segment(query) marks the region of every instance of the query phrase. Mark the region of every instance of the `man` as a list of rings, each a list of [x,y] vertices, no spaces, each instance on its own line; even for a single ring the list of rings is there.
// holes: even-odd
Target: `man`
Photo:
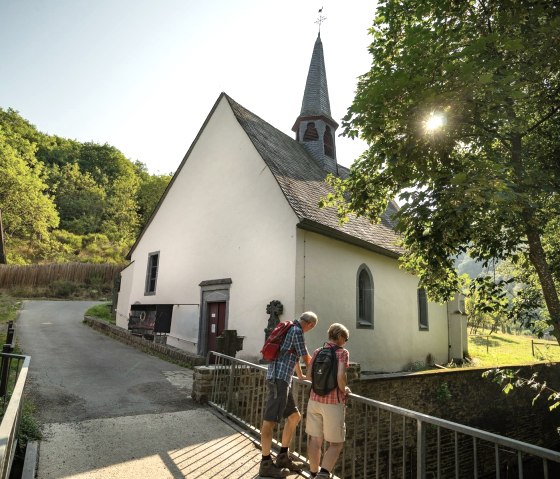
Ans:
[[[314,312],[304,312],[289,330],[283,342],[277,359],[269,364],[267,374],[268,394],[261,429],[262,460],[260,465],[259,476],[269,478],[276,478],[285,477],[291,471],[300,471],[304,464],[291,460],[288,450],[289,445],[301,417],[294,400],[291,388],[294,370],[299,378],[303,380],[303,377],[299,363],[301,357],[308,366],[311,358],[306,347],[303,334],[313,329],[319,319]],[[275,463],[271,457],[272,438],[275,426],[283,416],[286,420],[282,434],[282,446]]]

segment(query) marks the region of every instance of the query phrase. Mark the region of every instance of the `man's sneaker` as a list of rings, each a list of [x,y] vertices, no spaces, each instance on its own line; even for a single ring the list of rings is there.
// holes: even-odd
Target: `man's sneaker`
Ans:
[[[292,459],[288,453],[281,453],[277,455],[276,462],[276,466],[282,468],[286,468],[292,471],[298,472],[302,470],[306,465],[304,462]]]
[[[271,458],[267,460],[261,461],[259,469],[259,476],[263,478],[283,478],[289,475],[290,472],[289,469],[285,469],[277,466]]]
[[[315,479],[330,479],[331,477],[331,475],[329,473],[325,472],[319,472],[315,477]]]

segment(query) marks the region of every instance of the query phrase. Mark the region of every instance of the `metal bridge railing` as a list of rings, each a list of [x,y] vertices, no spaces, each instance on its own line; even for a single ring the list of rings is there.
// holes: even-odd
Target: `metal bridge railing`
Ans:
[[[352,393],[347,403],[346,422],[346,440],[342,455],[334,472],[338,477],[346,479],[425,478],[445,479],[450,478],[546,478],[560,477],[560,453],[537,446],[363,397]],[[211,351],[208,356],[209,364],[213,364],[212,385],[208,403],[256,435],[260,435],[260,429],[266,397],[266,367]],[[310,382],[294,378],[293,391],[298,408],[305,417]],[[307,458],[307,441],[303,419],[297,428],[291,450],[302,458]],[[281,427],[276,430],[275,442],[280,443]]]
[[[18,434],[23,402],[23,392],[27,377],[30,361],[30,356],[4,353],[0,353],[1,363],[0,386],[2,393],[0,400],[1,411],[3,415],[0,427],[0,479],[4,479],[9,477],[17,444],[17,436]]]

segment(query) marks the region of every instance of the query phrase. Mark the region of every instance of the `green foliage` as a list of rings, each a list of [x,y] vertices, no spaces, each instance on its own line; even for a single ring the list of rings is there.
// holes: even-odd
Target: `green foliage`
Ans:
[[[121,263],[140,230],[146,222],[170,180],[170,175],[150,175],[143,164],[130,162],[117,148],[107,144],[83,143],[42,133],[12,109],[4,110],[0,108],[0,206],[6,238],[6,250],[9,263],[24,264],[33,262],[72,261],[110,262]]]
[[[60,217],[60,228],[81,235],[100,232],[105,208],[106,192],[93,178],[89,172],[82,173],[77,163],[71,163],[60,167],[56,166],[52,167],[50,173],[50,182],[55,195],[55,201]]]
[[[510,369],[504,369],[496,368],[484,372],[482,376],[491,380],[499,385],[504,393],[508,394],[517,388],[529,388],[536,392],[532,402],[533,406],[542,394],[548,394],[547,399],[550,404],[549,408],[551,411],[560,405],[560,393],[550,388],[546,382],[542,382],[537,381],[538,377],[538,373],[534,372],[530,378],[524,378],[519,375],[519,370],[515,371]]]
[[[110,186],[107,201],[107,206],[105,210],[104,219],[101,229],[108,238],[115,241],[129,241],[133,239],[138,230],[139,224],[136,201],[136,195],[139,183],[138,178],[134,175],[129,177],[121,176],[115,179]]]
[[[24,400],[22,407],[22,413],[20,422],[20,426],[18,434],[18,445],[20,451],[24,451],[28,442],[42,439],[42,433],[41,426],[36,417],[36,407],[30,400]]]
[[[58,280],[53,282],[48,286],[52,293],[52,296],[62,298],[67,298],[73,295],[77,292],[79,288],[78,284],[70,281],[62,280]]]
[[[110,323],[115,325],[115,321],[112,317],[111,312],[111,303],[106,303],[104,304],[96,305],[90,308],[86,311],[85,316],[91,316]]]
[[[14,297],[4,293],[5,292],[0,291],[0,324],[4,324],[10,321],[14,321],[16,318],[17,309],[18,311],[20,304]]]
[[[436,397],[439,402],[445,402],[449,401],[452,397],[451,393],[448,386],[448,383],[444,382],[437,387],[436,392]]]
[[[461,288],[453,258],[468,250],[471,257],[486,266],[492,261],[508,259],[515,263],[523,258],[534,272],[556,336],[560,341],[560,302],[558,296],[558,218],[560,211],[560,110],[559,41],[560,11],[554,3],[531,0],[486,2],[442,0],[381,0],[371,32],[372,69],[359,79],[356,96],[343,121],[344,133],[351,137],[360,136],[370,147],[353,165],[347,179],[329,178],[335,192],[324,199],[324,204],[337,207],[341,218],[352,212],[377,221],[386,208],[388,199],[399,196],[405,203],[394,218],[406,252],[401,261],[403,266],[417,275],[432,300],[445,301]],[[435,114],[443,115],[445,122],[440,129],[429,129],[428,119]],[[481,295],[490,292],[488,283],[479,283],[482,288]]]
[[[146,224],[172,178],[172,175],[151,175],[143,174],[141,177],[141,182],[138,190],[137,201],[139,218],[142,226],[146,225]]]
[[[13,146],[18,142],[17,138],[9,139],[4,130],[0,128],[0,205],[5,233],[8,239],[13,236],[32,241],[40,241],[48,238],[50,230],[58,225],[59,219],[52,200],[46,193],[47,186],[42,179],[42,166],[35,161],[33,153],[34,148],[23,140],[19,140],[20,151],[26,151],[23,155]]]

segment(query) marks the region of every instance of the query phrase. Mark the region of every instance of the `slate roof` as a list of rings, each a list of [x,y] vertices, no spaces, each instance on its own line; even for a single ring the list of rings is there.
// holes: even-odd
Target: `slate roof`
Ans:
[[[327,81],[322,42],[319,35],[315,42],[305,87],[300,117],[324,116],[336,125],[336,122],[332,119],[331,115]]]
[[[318,206],[320,199],[329,193],[330,188],[324,181],[327,174],[313,159],[302,145],[240,105],[223,92],[230,105],[236,118],[275,177],[286,198],[299,220],[299,227],[333,237],[393,257],[401,255],[404,251],[401,247],[397,246],[398,236],[392,227],[391,214],[397,211],[398,206],[391,201],[379,224],[373,224],[366,219],[352,216],[347,223],[340,225],[335,208],[322,208]],[[339,165],[339,174],[344,177],[349,170]]]

